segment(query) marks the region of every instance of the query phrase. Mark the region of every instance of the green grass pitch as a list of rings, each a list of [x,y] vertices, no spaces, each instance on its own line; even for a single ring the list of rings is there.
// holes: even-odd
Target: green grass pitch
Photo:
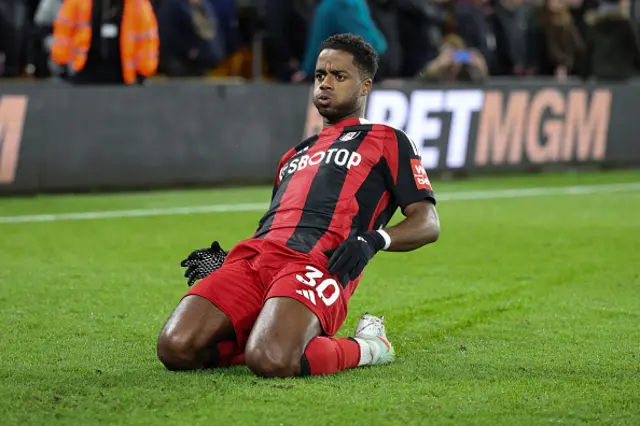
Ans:
[[[350,370],[330,377],[278,380],[257,379],[245,368],[189,373],[168,373],[154,356],[157,333],[187,287],[178,261],[185,255],[217,238],[225,248],[252,234],[261,213],[256,211],[3,224],[2,218],[26,215],[112,210],[155,209],[212,204],[267,203],[270,188],[157,192],[115,195],[51,196],[0,199],[0,425],[82,425],[105,424],[150,425],[411,425],[464,424],[493,425],[581,424],[640,425],[640,188],[572,194],[542,193],[522,197],[519,189],[640,182],[640,172],[557,174],[433,183],[437,194],[450,197],[438,203],[442,232],[438,243],[410,253],[380,253],[372,262],[351,302],[349,316],[339,335],[349,335],[363,311],[385,315],[398,358],[393,365]],[[498,190],[510,187],[516,196],[496,198],[489,192],[474,199],[456,199],[455,193]]]

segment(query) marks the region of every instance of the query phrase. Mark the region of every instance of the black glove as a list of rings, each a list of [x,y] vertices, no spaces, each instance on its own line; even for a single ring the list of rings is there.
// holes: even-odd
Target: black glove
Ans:
[[[361,274],[368,262],[372,259],[375,254],[385,246],[385,240],[382,235],[376,231],[369,231],[362,235],[350,237],[342,243],[332,252],[324,252],[330,257],[328,265],[328,273],[338,276],[343,285],[356,278]]]
[[[226,257],[227,253],[222,249],[217,241],[213,241],[210,248],[199,249],[194,251],[185,259],[181,261],[181,267],[188,267],[184,274],[184,275],[188,280],[188,285],[191,286],[198,280],[202,279],[221,267]]]

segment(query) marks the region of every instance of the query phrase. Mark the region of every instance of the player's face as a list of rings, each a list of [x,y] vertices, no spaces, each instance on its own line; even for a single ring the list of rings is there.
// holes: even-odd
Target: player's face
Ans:
[[[371,79],[362,80],[360,71],[354,62],[354,57],[350,53],[339,50],[325,49],[319,54],[316,66],[313,102],[321,115],[330,122],[336,122],[350,116],[358,116],[371,89],[372,84]]]

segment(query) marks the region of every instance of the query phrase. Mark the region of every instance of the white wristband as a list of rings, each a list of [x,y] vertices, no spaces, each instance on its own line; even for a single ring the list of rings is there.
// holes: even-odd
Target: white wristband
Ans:
[[[377,230],[378,233],[382,236],[385,241],[385,244],[382,250],[386,250],[390,247],[391,243],[391,239],[387,232],[386,232],[383,230]]]

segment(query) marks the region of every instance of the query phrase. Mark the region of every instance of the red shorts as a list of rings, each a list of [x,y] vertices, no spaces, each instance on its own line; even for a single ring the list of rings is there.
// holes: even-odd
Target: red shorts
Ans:
[[[325,334],[331,336],[336,334],[346,318],[348,301],[357,285],[357,281],[352,281],[344,288],[336,277],[329,274],[326,268],[329,259],[322,254],[307,254],[295,251],[278,242],[260,239],[251,239],[240,242],[229,253],[222,267],[199,282],[187,293],[201,296],[209,300],[226,314],[232,321],[239,347],[243,350],[256,320],[266,300],[273,297],[287,297],[295,299],[306,305],[318,318]]]

